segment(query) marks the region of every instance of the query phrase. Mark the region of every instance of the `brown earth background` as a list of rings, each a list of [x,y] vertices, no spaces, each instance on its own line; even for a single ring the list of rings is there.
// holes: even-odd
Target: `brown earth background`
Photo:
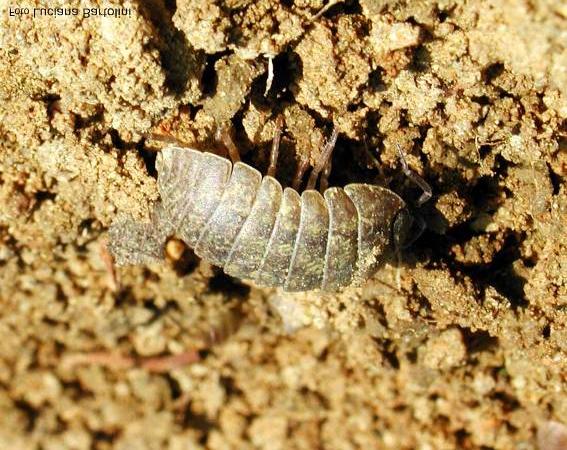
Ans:
[[[326,7],[322,0],[161,0],[123,2],[132,12],[124,17],[54,17],[10,16],[8,7],[118,7],[110,2],[21,2],[1,2],[0,32],[0,449],[432,449],[565,449],[567,413],[567,201],[565,181],[567,158],[567,5],[561,1],[426,1],[348,0]],[[146,219],[157,197],[155,155],[164,144],[147,136],[161,135],[207,150],[219,148],[214,131],[229,123],[244,161],[265,172],[277,114],[286,118],[277,178],[288,185],[301,157],[315,161],[334,123],[341,132],[333,160],[332,185],[381,180],[413,203],[419,193],[402,174],[395,145],[405,151],[409,165],[432,185],[435,197],[419,211],[428,228],[397,267],[388,265],[364,286],[331,296],[317,292],[293,296],[233,279],[196,257],[178,241],[169,241],[165,264],[113,269],[105,244],[108,226],[120,213]],[[555,444],[547,435],[550,421],[557,422]],[[273,82],[268,83],[270,60],[273,64]]]

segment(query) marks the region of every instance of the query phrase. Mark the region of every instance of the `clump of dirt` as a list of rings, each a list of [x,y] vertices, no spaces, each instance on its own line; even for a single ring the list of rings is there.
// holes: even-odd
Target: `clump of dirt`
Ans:
[[[549,449],[564,438],[567,413],[567,199],[565,182],[567,159],[567,10],[557,2],[404,2],[348,0],[328,4],[320,0],[283,1],[189,0],[92,4],[103,14],[86,16],[79,0],[70,0],[64,7],[77,8],[77,14],[32,15],[39,2],[30,2],[30,12],[13,17],[9,8],[1,11],[0,24],[0,447],[24,449],[339,448],[390,448]],[[433,185],[434,198],[419,211],[427,230],[397,265],[388,265],[365,285],[336,294],[287,294],[230,278],[175,240],[168,242],[165,264],[115,269],[106,246],[108,225],[121,214],[147,219],[157,197],[155,159],[161,140],[175,139],[205,150],[223,151],[214,134],[228,125],[246,162],[265,172],[278,114],[286,118],[277,176],[287,186],[302,160],[315,161],[333,125],[340,130],[330,181],[331,185],[382,180],[414,204],[419,193],[402,174],[396,148],[401,147],[411,168]]]

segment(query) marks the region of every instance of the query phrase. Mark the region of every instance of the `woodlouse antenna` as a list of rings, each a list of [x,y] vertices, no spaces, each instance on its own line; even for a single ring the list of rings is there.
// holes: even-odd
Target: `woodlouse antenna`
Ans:
[[[423,192],[417,202],[417,206],[421,206],[426,202],[432,197],[432,189],[430,185],[420,176],[416,173],[411,170],[408,165],[404,155],[399,145],[396,145],[404,174],[415,184],[422,189]]]
[[[276,126],[275,133],[272,144],[270,155],[270,164],[267,171],[267,175],[273,177],[275,176],[281,138],[282,131],[284,123],[283,116],[279,114],[276,120]]]
[[[339,131],[336,127],[334,127],[331,136],[325,145],[318,160],[316,164],[313,168],[307,183],[306,189],[314,189],[318,176],[324,168],[331,155],[337,140]]]

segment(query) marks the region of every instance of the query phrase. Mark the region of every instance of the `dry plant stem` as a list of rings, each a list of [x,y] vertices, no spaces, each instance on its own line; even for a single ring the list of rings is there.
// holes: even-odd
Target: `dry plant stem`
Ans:
[[[138,362],[138,366],[151,372],[162,373],[191,364],[200,360],[198,352],[194,350],[190,350],[178,354],[159,357],[144,358]]]
[[[135,367],[145,369],[151,372],[162,373],[199,361],[200,357],[196,350],[189,350],[179,354],[173,355],[140,358],[132,356],[123,355],[117,352],[99,352],[83,353],[67,355],[64,359],[62,365],[68,368],[72,368],[79,365],[97,365],[111,368],[117,370],[129,369]]]
[[[276,120],[276,128],[274,138],[272,144],[270,155],[270,164],[267,171],[267,175],[274,177],[276,173],[277,162],[278,158],[282,131],[283,127],[283,116],[279,115]]]
[[[315,186],[318,177],[321,172],[327,163],[334,148],[338,135],[338,129],[335,127],[328,141],[324,147],[318,160],[316,164],[313,168],[308,181],[306,189],[313,189]]]
[[[105,267],[106,271],[108,275],[108,285],[111,291],[116,292],[119,286],[117,278],[113,259],[111,254],[108,248],[108,239],[103,239],[100,244],[100,255]]]
[[[432,197],[432,189],[430,185],[421,177],[410,169],[405,158],[403,153],[399,145],[396,145],[402,166],[402,169],[405,175],[415,184],[421,188],[423,192],[417,202],[417,206],[421,206],[426,202]]]
[[[274,76],[274,71],[273,62],[274,56],[272,55],[267,55],[268,63],[268,73],[264,95],[266,97],[268,94],[271,88],[273,82]]]
[[[342,0],[330,0],[328,4],[321,8],[310,20],[310,22],[314,22],[315,21],[319,18],[332,7],[337,4],[342,2]]]
[[[131,357],[125,356],[117,352],[103,351],[93,352],[69,354],[65,355],[62,361],[61,366],[67,369],[71,369],[77,366],[84,365],[96,365],[108,367],[115,369],[128,369],[134,366],[135,359]]]

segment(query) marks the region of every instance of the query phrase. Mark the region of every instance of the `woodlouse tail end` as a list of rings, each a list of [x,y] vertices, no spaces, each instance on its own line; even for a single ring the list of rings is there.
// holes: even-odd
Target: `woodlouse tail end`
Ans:
[[[116,265],[133,265],[157,262],[163,259],[165,240],[161,234],[157,232],[154,224],[137,222],[129,218],[121,218],[113,222],[109,230],[109,243],[108,247]]]

